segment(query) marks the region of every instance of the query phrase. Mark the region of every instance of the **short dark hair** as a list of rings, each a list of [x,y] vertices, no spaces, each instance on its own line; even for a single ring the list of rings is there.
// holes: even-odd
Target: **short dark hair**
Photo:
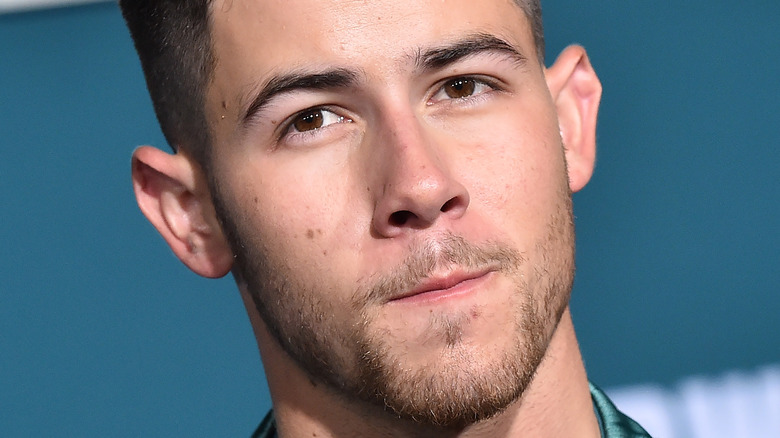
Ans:
[[[137,50],[158,121],[168,144],[175,149],[186,144],[187,152],[202,166],[208,170],[210,159],[211,134],[205,112],[205,95],[214,72],[215,58],[212,48],[209,11],[212,0],[119,0],[119,4]],[[544,40],[540,0],[515,0],[528,18],[531,25],[539,62],[544,63]]]
[[[205,96],[214,71],[215,59],[212,49],[209,12],[211,0],[120,0],[119,4],[138,53],[158,121],[165,137],[170,146],[175,149],[185,145],[189,154],[203,166],[207,166],[211,139],[211,134],[205,114]]]

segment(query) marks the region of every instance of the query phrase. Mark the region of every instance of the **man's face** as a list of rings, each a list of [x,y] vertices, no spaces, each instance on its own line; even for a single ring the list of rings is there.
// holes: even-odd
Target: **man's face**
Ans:
[[[556,113],[524,14],[512,1],[392,1],[232,1],[216,1],[212,8],[215,75],[207,96],[207,110],[214,138],[210,179],[219,215],[237,258],[235,270],[241,285],[253,296],[267,330],[305,372],[348,400],[373,400],[408,418],[445,426],[482,419],[503,409],[523,392],[541,359],[570,293],[573,271],[573,236],[569,187]]]

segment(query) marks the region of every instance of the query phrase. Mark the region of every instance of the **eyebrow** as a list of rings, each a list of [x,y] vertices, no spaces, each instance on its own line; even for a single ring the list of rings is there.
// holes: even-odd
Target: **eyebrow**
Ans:
[[[513,45],[502,39],[490,34],[478,33],[456,41],[448,45],[423,51],[419,51],[415,57],[415,63],[418,69],[425,71],[441,69],[459,61],[465,58],[487,52],[498,52],[507,55],[514,61],[519,64],[525,64],[528,58],[524,55]]]
[[[323,90],[339,88],[345,88],[356,85],[362,76],[358,71],[344,68],[335,68],[330,70],[318,71],[294,71],[274,76],[267,81],[253,97],[246,99],[251,102],[243,113],[242,121],[244,125],[267,107],[274,98],[285,93],[301,90]],[[415,68],[422,71],[431,71],[444,68],[466,58],[488,52],[499,52],[507,55],[518,64],[525,64],[528,58],[510,43],[493,35],[478,33],[455,41],[446,45],[425,50],[419,49],[413,57]]]
[[[272,77],[265,84],[254,96],[243,114],[242,121],[246,122],[267,107],[271,100],[278,95],[298,90],[320,90],[349,87],[358,81],[359,76],[357,72],[345,69],[333,69],[318,72],[302,71],[295,71]]]

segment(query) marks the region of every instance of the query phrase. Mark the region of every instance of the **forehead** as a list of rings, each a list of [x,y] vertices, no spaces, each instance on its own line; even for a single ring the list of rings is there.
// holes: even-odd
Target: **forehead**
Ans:
[[[313,66],[317,67],[348,64],[368,70],[372,68],[385,69],[394,64],[402,63],[419,48],[434,46],[463,35],[482,33],[494,34],[528,52],[529,58],[534,48],[528,20],[514,0],[425,0],[421,1],[389,0],[215,0],[211,7],[213,46],[217,61],[217,76],[241,71],[243,75],[261,76],[278,69]]]

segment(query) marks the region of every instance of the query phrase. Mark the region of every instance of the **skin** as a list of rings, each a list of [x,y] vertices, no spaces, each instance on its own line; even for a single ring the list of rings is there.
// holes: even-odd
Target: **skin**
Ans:
[[[281,436],[519,436],[599,436],[568,307],[573,261],[570,192],[580,190],[591,176],[594,161],[596,115],[601,88],[582,47],[568,47],[549,70],[538,64],[527,19],[512,1],[469,2],[464,0],[407,2],[395,1],[233,1],[213,4],[213,36],[217,67],[207,93],[206,110],[214,140],[210,175],[206,176],[181,145],[179,154],[171,155],[146,146],[134,153],[133,178],[140,207],[184,263],[201,276],[219,277],[233,270],[258,339]],[[507,356],[534,380],[516,383],[516,395],[477,422],[421,417],[380,399],[396,392],[400,400],[413,400],[425,381],[447,388],[441,401],[433,398],[440,390],[424,394],[438,406],[474,385],[475,376],[493,376],[486,388],[515,380],[493,372],[505,368]],[[273,77],[327,71],[349,72],[350,81],[320,89],[293,89],[252,105]],[[371,354],[389,370],[384,378],[398,384],[380,395],[360,385],[366,378],[360,358]],[[452,63],[425,63],[419,55],[477,40],[506,43],[484,45]],[[468,256],[499,247],[507,258],[489,256],[470,264]],[[426,257],[437,261],[416,274],[398,274]],[[463,242],[465,255],[456,255],[452,240]],[[315,356],[328,365],[319,370],[308,356]],[[533,360],[534,344],[539,347],[539,360]]]

